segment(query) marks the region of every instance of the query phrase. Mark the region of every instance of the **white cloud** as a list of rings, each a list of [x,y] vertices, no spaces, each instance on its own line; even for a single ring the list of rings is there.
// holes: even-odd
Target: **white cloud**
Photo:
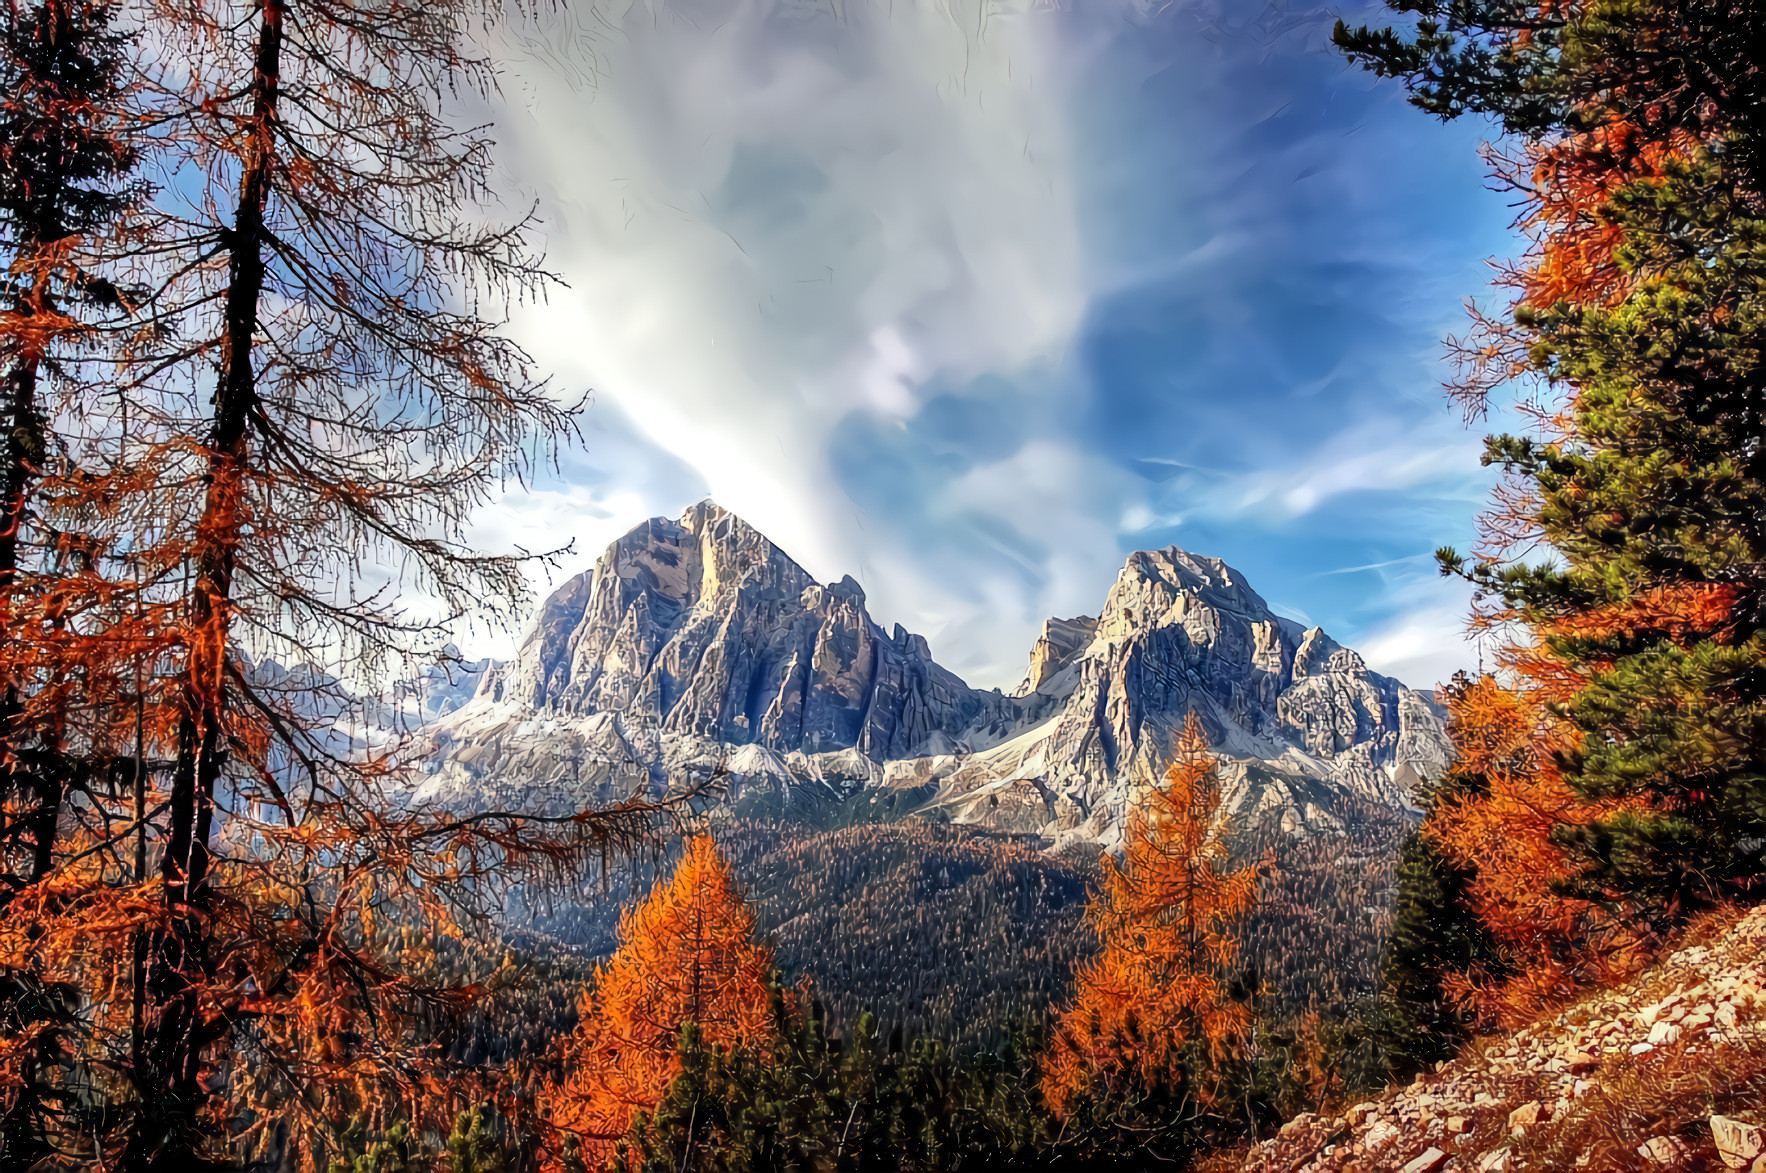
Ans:
[[[1397,612],[1394,616],[1352,641],[1370,667],[1414,687],[1428,689],[1446,683],[1458,669],[1474,669],[1478,663],[1478,647],[1466,634],[1466,621],[1470,608],[1470,587],[1462,582],[1434,576],[1398,584],[1381,603]]]
[[[674,514],[706,494],[742,514],[820,578],[860,577],[876,618],[926,633],[940,659],[978,684],[1015,684],[1041,619],[1096,609],[1128,546],[1190,521],[1276,531],[1350,493],[1399,491],[1471,499],[1478,445],[1443,421],[1354,423],[1367,404],[1345,409],[1342,432],[1295,454],[1292,431],[1246,419],[1243,439],[1210,470],[1150,452],[1135,474],[1085,435],[1084,400],[1120,390],[1082,386],[1084,362],[1068,362],[1087,310],[1129,273],[1204,280],[1208,265],[1247,244],[1230,224],[1177,256],[1163,247],[1132,250],[1135,267],[1105,273],[1095,239],[1121,217],[1095,202],[1080,224],[1086,152],[1069,124],[1095,97],[1077,82],[1146,4],[1103,4],[1068,18],[1040,0],[905,0],[869,5],[782,0],[608,0],[560,6],[499,34],[505,99],[492,112],[512,208],[538,196],[551,263],[569,285],[517,315],[513,332],[568,394],[597,390],[589,455],[528,493],[510,492],[482,512],[470,537],[485,547],[578,545],[566,574],[586,567],[609,540],[651,514]],[[1450,659],[1460,605],[1385,577],[1358,612],[1399,615],[1357,642],[1381,670],[1423,681]],[[937,443],[935,399],[984,380],[1019,388],[961,427],[996,430],[1001,443]],[[1148,157],[1189,159],[1184,128],[1158,123],[1158,141],[1132,142],[1111,165],[1133,172]],[[514,637],[476,633],[467,650],[505,652]],[[879,473],[859,488],[850,472],[875,457]],[[886,451],[893,436],[914,452]],[[1167,406],[1187,410],[1180,388]]]
[[[675,513],[705,491],[755,524],[818,576],[835,578],[864,564],[877,617],[921,624],[966,611],[912,555],[887,560],[840,488],[827,456],[833,430],[852,413],[911,418],[928,377],[957,382],[1059,360],[1086,306],[1053,21],[1023,5],[980,0],[815,7],[786,0],[706,0],[702,3],[569,5],[503,33],[504,103],[493,113],[513,201],[521,190],[537,193],[548,233],[548,262],[569,284],[516,316],[513,332],[567,388],[590,386],[650,445],[693,471],[673,495],[655,481],[623,503],[645,513]],[[571,526],[591,559],[602,530],[567,493],[544,504],[542,528]],[[507,500],[489,510],[481,532],[526,532],[532,507]],[[973,507],[1010,515],[1011,485]],[[964,631],[952,651],[976,658],[979,638]],[[1040,473],[1024,462],[1006,467],[1034,480]],[[1013,610],[1043,610],[1020,596]]]
[[[872,358],[859,380],[871,405],[885,413],[901,417],[910,417],[918,406],[912,388],[920,368],[917,358],[894,324],[886,324],[877,328],[871,336]]]
[[[553,62],[512,61],[531,118],[511,118],[503,137],[511,168],[541,191],[543,210],[556,225],[549,253],[572,287],[515,324],[549,363],[590,380],[653,440],[731,484],[755,461],[769,466],[769,480],[796,479],[773,468],[780,438],[794,457],[809,457],[830,424],[848,411],[875,405],[883,382],[903,386],[933,370],[970,375],[1060,350],[1084,303],[1076,283],[1077,243],[1059,152],[1059,119],[1034,85],[1034,29],[996,17],[984,41],[942,5],[862,6],[844,21],[783,5],[737,2],[703,6],[701,20],[616,6],[562,9],[559,18],[586,26],[605,20],[620,32],[599,42],[596,85],[579,91]],[[895,412],[906,406],[896,390],[882,395]]]
[[[947,645],[952,650],[948,665],[983,686],[1013,687],[1023,675],[1033,635],[1049,615],[1095,614],[1123,561],[1116,530],[1105,521],[1115,503],[1136,489],[1123,471],[1075,445],[1052,440],[1034,440],[1005,459],[974,468],[950,484],[939,499],[941,513],[949,519],[985,518],[988,524],[961,526],[961,532],[978,535],[983,547],[958,560],[961,575],[985,600],[943,631],[934,652]]]
[[[1357,491],[1392,491],[1428,485],[1449,493],[1481,494],[1483,480],[1477,462],[1483,443],[1468,433],[1454,434],[1436,420],[1413,432],[1399,432],[1382,420],[1351,427],[1326,440],[1296,469],[1261,469],[1227,486],[1227,503],[1236,511],[1262,509],[1296,518],[1312,512],[1334,497]]]

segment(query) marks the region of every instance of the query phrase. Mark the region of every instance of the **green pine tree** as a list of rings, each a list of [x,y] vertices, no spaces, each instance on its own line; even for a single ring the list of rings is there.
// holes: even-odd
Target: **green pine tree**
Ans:
[[[1473,875],[1446,857],[1422,828],[1405,840],[1396,868],[1396,894],[1391,934],[1382,950],[1377,991],[1342,1027],[1343,1079],[1351,1092],[1379,1089],[1392,1080],[1403,1080],[1456,1054],[1470,1036],[1468,1021],[1444,996],[1443,976],[1475,970],[1501,977],[1507,970],[1492,940],[1467,903],[1466,894]]]
[[[484,1105],[477,1105],[458,1114],[447,1142],[451,1173],[502,1173],[506,1167],[503,1139],[488,1117]]]
[[[862,1014],[845,1040],[828,1039],[816,1006],[805,1008],[783,991],[774,990],[775,1033],[766,1050],[709,1048],[692,1024],[683,1027],[680,1045],[682,1069],[653,1114],[636,1121],[620,1157],[649,1173],[815,1170],[890,1173],[915,1170],[1057,1168],[1047,1157],[1048,1119],[1034,1106],[1035,1064],[1026,1048],[1012,1045],[997,1055],[960,1060],[935,1040],[918,1040],[896,1055],[881,1045],[875,1016]]]
[[[1513,317],[1531,371],[1568,392],[1562,437],[1494,436],[1485,456],[1530,488],[1538,504],[1530,519],[1554,555],[1540,564],[1475,564],[1445,550],[1443,569],[1466,574],[1529,626],[1540,646],[1577,682],[1561,713],[1582,732],[1582,747],[1560,763],[1567,783],[1584,798],[1630,800],[1630,812],[1560,833],[1581,864],[1566,890],[1665,931],[1698,909],[1726,899],[1758,899],[1766,822],[1766,514],[1766,246],[1762,80],[1755,53],[1766,24],[1760,5],[1611,0],[1564,7],[1508,0],[1391,1],[1420,17],[1413,33],[1338,27],[1337,43],[1371,70],[1405,79],[1417,104],[1445,118],[1472,111],[1498,115],[1508,130],[1561,147],[1564,164],[1636,175],[1609,186],[1590,216],[1618,231],[1617,281],[1549,305],[1521,304]],[[1641,165],[1650,147],[1674,146],[1666,164]],[[1625,131],[1603,140],[1560,138],[1605,127]]]
[[[378,1134],[370,1134],[364,1122],[358,1117],[348,1123],[339,1139],[339,1153],[329,1161],[328,1173],[415,1173],[432,1168],[436,1154],[411,1137],[407,1123],[399,1121]]]

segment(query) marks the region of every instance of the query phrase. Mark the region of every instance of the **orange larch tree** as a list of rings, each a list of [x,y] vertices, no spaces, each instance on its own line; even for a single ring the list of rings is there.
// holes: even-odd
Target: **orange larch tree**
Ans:
[[[1586,818],[1565,818],[1551,833],[1573,861],[1569,875],[1544,871],[1536,882],[1634,918],[1657,946],[1703,909],[1766,897],[1766,449],[1766,403],[1759,358],[1766,337],[1765,138],[1758,49],[1766,14],[1753,4],[1674,5],[1645,0],[1390,0],[1405,17],[1392,28],[1336,29],[1336,42],[1376,74],[1403,77],[1414,103],[1447,119],[1471,112],[1496,115],[1512,138],[1498,169],[1525,196],[1521,226],[1533,245],[1507,278],[1516,295],[1508,318],[1460,350],[1472,365],[1460,389],[1476,411],[1494,385],[1519,374],[1542,390],[1527,433],[1491,437],[1484,460],[1507,474],[1474,563],[1443,550],[1442,566],[1475,582],[1493,619],[1519,631],[1505,684],[1541,698],[1575,736],[1548,736],[1546,756]]]
[[[443,975],[439,942],[484,926],[511,885],[578,883],[591,862],[635,841],[674,800],[645,791],[614,809],[532,817],[525,812],[412,809],[397,756],[349,734],[350,683],[379,685],[444,642],[448,620],[471,614],[509,620],[528,592],[520,557],[484,555],[457,541],[474,506],[542,459],[573,419],[498,328],[511,303],[548,280],[523,227],[471,222],[488,201],[491,143],[442,114],[453,86],[488,90],[494,69],[468,47],[485,4],[267,0],[147,5],[151,35],[102,41],[135,84],[107,156],[121,192],[136,152],[165,186],[78,249],[25,223],[46,188],[7,190],[6,394],[15,418],[3,503],[9,538],[22,518],[53,538],[30,550],[33,576],[7,579],[10,726],[67,759],[50,786],[15,770],[5,778],[6,895],[0,922],[0,976],[67,993],[77,1015],[54,1064],[39,1063],[43,1024],[0,1013],[0,1112],[63,1163],[182,1172],[246,1159],[284,1169],[324,1168],[348,1117],[444,1132],[463,1101],[508,1092],[446,1062],[446,1022],[485,994],[477,975]],[[72,38],[29,36],[29,15],[106,15],[104,3],[48,0],[9,7],[8,67],[37,52],[64,79],[75,58]],[[33,359],[74,338],[98,350],[88,380],[61,417],[27,402],[54,363]],[[123,327],[90,338],[47,312],[75,305],[74,293],[105,296]],[[0,119],[44,123],[40,91],[8,86]],[[33,146],[22,131],[0,143],[0,188]],[[335,673],[262,673],[264,658],[326,664]],[[87,107],[57,97],[48,112],[79,129]],[[52,1083],[25,1103],[14,1075]]]
[[[1489,438],[1484,462],[1505,473],[1470,560],[1443,549],[1442,569],[1471,579],[1480,594],[1473,625],[1501,633],[1499,676],[1457,688],[1454,737],[1461,759],[1417,845],[1451,867],[1400,889],[1401,918],[1418,927],[1431,908],[1489,935],[1493,965],[1466,968],[1441,951],[1419,967],[1492,1026],[1525,1018],[1587,985],[1614,982],[1707,908],[1766,899],[1766,386],[1759,358],[1766,343],[1766,137],[1759,52],[1766,11],[1751,3],[1686,5],[1627,0],[1389,0],[1403,18],[1390,28],[1336,29],[1335,41],[1373,72],[1403,78],[1415,104],[1444,118],[1495,114],[1510,138],[1490,155],[1500,179],[1520,193],[1528,252],[1503,275],[1513,297],[1504,320],[1478,317],[1475,335],[1453,347],[1465,366],[1453,390],[1475,417],[1505,380],[1524,379],[1525,431]]]
[[[764,1045],[772,1029],[771,996],[772,958],[770,948],[755,939],[755,920],[710,835],[692,837],[670,881],[657,883],[647,898],[621,917],[618,950],[597,972],[595,984],[582,1001],[580,1025],[559,1046],[556,1056],[562,1077],[542,1090],[541,1108],[557,1138],[553,1157],[573,1148],[592,1167],[613,1160],[615,1143],[627,1134],[636,1113],[653,1111],[680,1070],[678,1046],[682,1024],[695,1023],[705,1044],[733,1047]]]
[[[1256,902],[1257,868],[1231,866],[1227,860],[1226,827],[1216,825],[1221,796],[1217,768],[1197,717],[1189,715],[1162,786],[1154,786],[1130,816],[1123,860],[1107,859],[1101,889],[1087,912],[1100,940],[1099,953],[1077,973],[1074,1000],[1060,1012],[1043,1066],[1042,1093],[1056,1115],[1070,1122],[1083,1111],[1125,1128],[1172,1129],[1188,1137],[1219,1114],[1232,1094],[1230,1070],[1245,1056],[1254,1029],[1251,1006],[1226,992],[1239,947],[1236,930]]]
[[[1460,898],[1467,907],[1451,914],[1473,914],[1492,941],[1491,956],[1466,970],[1440,974],[1442,992],[1481,1028],[1513,1027],[1590,985],[1611,985],[1634,971],[1645,958],[1641,930],[1602,903],[1565,893],[1563,884],[1575,874],[1576,859],[1560,838],[1559,827],[1585,826],[1617,813],[1616,803],[1585,800],[1565,783],[1558,761],[1577,733],[1547,707],[1549,686],[1527,677],[1524,663],[1512,674],[1523,683],[1508,688],[1490,674],[1446,691],[1457,758],[1421,830],[1446,860],[1468,878]]]
[[[28,926],[15,949],[0,943],[0,1165],[22,1168],[54,1155],[56,1134],[70,1107],[58,1077],[80,1048],[83,1020],[76,987],[44,960],[41,928],[29,910],[66,852],[66,832],[81,834],[80,817],[112,782],[104,747],[88,725],[91,698],[106,691],[131,653],[116,640],[97,644],[94,587],[102,584],[87,537],[53,509],[54,485],[68,476],[67,439],[70,411],[100,392],[85,364],[99,346],[94,339],[121,319],[128,295],[105,277],[97,253],[147,191],[136,175],[138,153],[130,139],[129,37],[117,28],[115,0],[39,0],[12,4],[0,24],[0,350],[0,411],[5,420],[0,451],[0,922]]]

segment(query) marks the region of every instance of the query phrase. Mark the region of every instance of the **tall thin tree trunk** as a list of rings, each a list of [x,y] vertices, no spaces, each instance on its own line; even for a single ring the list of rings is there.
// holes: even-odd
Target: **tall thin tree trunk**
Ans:
[[[37,391],[43,345],[26,327],[23,343],[5,375],[8,432],[6,437],[4,479],[0,499],[0,605],[5,608],[6,639],[18,640],[17,592],[19,587],[19,549],[32,484],[41,475],[45,444]],[[11,791],[33,790],[34,803],[18,816],[24,825],[9,830],[22,831],[32,837],[31,881],[39,879],[48,871],[52,856],[55,823],[59,815],[59,785],[38,755],[31,752],[29,732],[24,728],[26,704],[14,659],[7,667],[4,691],[0,695],[0,742],[10,760],[5,768],[12,772]],[[18,299],[13,311],[23,320],[41,319],[47,307],[45,280],[40,274]]]
[[[7,424],[4,479],[0,494],[0,607],[4,607],[4,640],[16,650],[19,641],[17,602],[20,539],[32,483],[41,474],[44,440],[36,394],[41,356],[41,343],[29,333],[5,374]],[[29,735],[19,663],[28,659],[14,650],[6,654],[4,690],[0,692],[0,741],[10,778],[0,791],[20,796],[29,791],[33,800],[21,804],[15,815],[0,815],[0,835],[13,843],[27,835],[32,843],[26,883],[41,881],[53,865],[56,826],[59,820],[62,778]],[[6,1113],[0,1115],[0,1154],[10,1160],[29,1161],[50,1155],[42,1140],[41,1115],[46,1108],[39,1093],[38,1073],[52,1062],[56,1039],[50,1031],[26,1055],[18,1073],[23,1086]],[[14,305],[20,318],[39,317],[45,302],[42,277]],[[21,971],[13,979],[19,986],[7,993],[22,994],[38,980]],[[9,885],[0,888],[0,917],[16,890]]]
[[[148,1106],[146,1124],[122,1162],[128,1173],[198,1168],[196,1114],[204,1094],[199,1079],[201,1054],[208,1040],[198,1015],[199,986],[208,964],[204,943],[216,787],[225,766],[225,671],[251,416],[256,403],[253,340],[265,278],[265,215],[275,151],[274,140],[285,0],[259,0],[260,31],[254,60],[253,109],[234,222],[229,237],[229,279],[223,319],[222,358],[210,434],[208,486],[195,544],[196,571],[189,603],[183,715],[178,729],[178,754],[168,797],[167,840],[161,866],[176,932],[156,943],[148,975],[148,1000],[157,1013],[146,1027],[145,1075],[155,1103]]]
[[[135,664],[135,740],[132,776],[132,813],[135,826],[133,849],[133,877],[137,885],[145,883],[148,876],[145,721],[145,685],[141,661],[137,658]],[[131,990],[130,1071],[143,1072],[146,1017],[148,939],[145,932],[138,930],[133,936],[131,964]],[[140,606],[140,564],[136,563],[136,604],[138,617]]]

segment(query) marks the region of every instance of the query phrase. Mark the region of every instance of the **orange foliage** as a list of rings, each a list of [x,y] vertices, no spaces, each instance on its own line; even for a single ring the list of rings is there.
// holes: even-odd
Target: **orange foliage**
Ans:
[[[1494,936],[1510,973],[1454,974],[1444,980],[1448,994],[1492,1026],[1514,1025],[1581,989],[1621,981],[1645,961],[1645,936],[1594,901],[1567,899],[1554,889],[1583,869],[1551,836],[1645,806],[1645,801],[1589,801],[1574,793],[1559,771],[1557,753],[1576,748],[1577,731],[1557,714],[1614,662],[1595,654],[1559,655],[1559,648],[1602,640],[1664,641],[1685,647],[1707,637],[1726,644],[1741,621],[1746,592],[1739,586],[1685,581],[1641,590],[1619,603],[1546,618],[1509,604],[1499,590],[1481,591],[1473,616],[1474,629],[1525,632],[1502,652],[1503,683],[1490,676],[1448,694],[1454,718],[1455,776],[1424,827],[1449,859],[1471,874],[1470,908]],[[1509,316],[1488,315],[1472,307],[1473,328],[1467,340],[1448,340],[1460,374],[1448,389],[1472,417],[1484,413],[1490,391],[1514,378],[1543,376],[1540,398],[1519,404],[1540,444],[1589,445],[1577,412],[1579,387],[1554,364],[1565,356],[1551,340],[1553,318],[1621,306],[1649,277],[1623,256],[1628,230],[1615,201],[1665,187],[1733,133],[1733,125],[1706,113],[1677,127],[1661,106],[1632,100],[1620,88],[1581,96],[1575,131],[1532,139],[1517,148],[1485,147],[1494,178],[1523,197],[1516,225],[1532,242],[1524,258],[1505,267],[1498,282],[1513,293]],[[1571,498],[1519,461],[1479,518],[1478,559],[1487,566],[1520,563],[1551,542],[1542,522],[1546,497]],[[1539,4],[1539,17],[1581,10],[1578,0]],[[1718,322],[1734,307],[1716,303],[1707,312]],[[1512,43],[1525,44],[1532,34],[1519,29]]]
[[[1727,633],[1735,628],[1748,592],[1739,584],[1686,581],[1646,589],[1619,603],[1595,608],[1555,621],[1547,630],[1549,634],[1573,635],[1587,640],[1642,633],[1658,633],[1684,648],[1716,632],[1717,643],[1730,643]]]
[[[50,91],[110,68],[98,50],[113,4],[64,0],[14,7],[1,63],[38,81],[0,95],[0,113],[47,144],[8,163],[46,166],[6,196],[9,305],[0,309],[0,405],[11,419],[0,455],[0,1129],[72,1164],[141,1171],[248,1162],[307,1172],[327,1165],[342,1120],[446,1130],[461,1102],[520,1099],[501,1072],[464,1072],[446,1060],[454,1018],[486,995],[484,966],[462,969],[448,942],[490,922],[511,888],[574,885],[594,859],[631,846],[682,794],[553,816],[405,806],[408,769],[336,721],[360,701],[335,675],[268,672],[264,660],[325,664],[362,682],[390,677],[434,645],[440,627],[399,609],[400,584],[416,583],[449,614],[510,615],[524,594],[519,558],[482,556],[449,538],[486,488],[523,469],[571,420],[490,321],[448,306],[459,282],[524,296],[547,282],[520,229],[454,232],[454,203],[482,187],[485,143],[448,125],[434,98],[443,82],[490,76],[465,43],[461,5],[149,3],[153,46],[125,37],[100,110],[92,93]],[[137,149],[198,186],[150,209],[132,179]],[[18,33],[29,13],[41,35],[28,62]],[[67,185],[85,173],[101,182],[70,203]],[[23,232],[20,193],[39,203]],[[0,1166],[37,1161],[9,1146]],[[285,84],[304,113],[281,114]]]
[[[1450,859],[1474,874],[1468,890],[1473,911],[1495,939],[1512,971],[1506,978],[1482,972],[1445,974],[1444,991],[1489,1026],[1514,1026],[1591,985],[1611,985],[1629,975],[1644,961],[1641,939],[1594,903],[1560,896],[1552,886],[1575,870],[1569,854],[1551,838],[1555,826],[1586,824],[1615,812],[1615,804],[1590,802],[1576,796],[1563,781],[1552,754],[1572,745],[1573,731],[1550,715],[1543,702],[1551,688],[1510,689],[1488,676],[1447,695],[1457,756],[1452,772],[1465,788],[1446,790],[1424,827]],[[1527,662],[1547,666],[1550,657],[1530,651]]]
[[[658,882],[646,900],[621,917],[619,950],[598,971],[594,989],[584,998],[580,1025],[559,1049],[563,1079],[542,1091],[542,1110],[561,1138],[576,1137],[590,1166],[611,1160],[614,1142],[626,1133],[636,1113],[653,1111],[680,1068],[676,1044],[682,1023],[697,1023],[707,1044],[729,1046],[760,1043],[770,1033],[770,948],[754,940],[754,916],[737,889],[712,838],[702,834],[690,840],[670,882]]]
[[[1687,155],[1696,145],[1689,139],[1669,144],[1646,136],[1626,121],[1612,121],[1588,132],[1529,147],[1527,156],[1532,165],[1533,208],[1520,224],[1541,238],[1528,266],[1519,274],[1520,304],[1545,309],[1559,303],[1616,305],[1629,294],[1631,283],[1614,256],[1624,234],[1601,210],[1619,189],[1634,183],[1661,181],[1670,160]]]
[[[1443,983],[1449,994],[1490,1026],[1515,1026],[1579,991],[1621,982],[1648,959],[1645,932],[1595,902],[1559,896],[1554,886],[1578,871],[1575,859],[1551,837],[1554,829],[1602,822],[1626,809],[1647,810],[1647,799],[1589,801],[1575,794],[1561,775],[1556,754],[1575,747],[1576,729],[1553,714],[1585,686],[1588,674],[1611,666],[1600,660],[1565,661],[1552,650],[1553,637],[1608,638],[1652,633],[1682,645],[1713,631],[1723,643],[1743,593],[1731,584],[1682,583],[1646,590],[1624,601],[1533,625],[1538,642],[1506,648],[1502,657],[1510,685],[1489,676],[1448,695],[1457,758],[1452,773],[1468,786],[1447,789],[1425,827],[1448,856],[1475,877],[1469,885],[1472,909],[1501,946],[1514,973],[1504,979],[1487,973],[1449,975]]]
[[[1511,309],[1548,310],[1562,303],[1574,307],[1616,305],[1631,293],[1634,278],[1618,261],[1624,231],[1606,214],[1605,207],[1621,189],[1634,184],[1662,182],[1673,162],[1690,158],[1700,147],[1692,136],[1680,134],[1667,141],[1648,137],[1630,122],[1615,120],[1578,134],[1532,143],[1511,154],[1493,146],[1484,149],[1495,180],[1523,195],[1524,210],[1513,225],[1531,237],[1534,243],[1520,263],[1504,265],[1497,283],[1516,291]],[[1464,404],[1470,417],[1481,414],[1494,387],[1533,371],[1533,329],[1470,307],[1473,328],[1469,339],[1447,339],[1460,375],[1447,385],[1450,396]],[[1529,407],[1547,432],[1556,430],[1553,410]]]
[[[1056,1114],[1065,1117],[1078,1098],[1099,1089],[1110,1095],[1136,1088],[1179,1087],[1185,1082],[1184,1059],[1200,1045],[1213,1066],[1240,1048],[1253,1029],[1249,1006],[1225,997],[1219,977],[1238,957],[1235,929],[1256,900],[1256,869],[1226,867],[1223,835],[1211,832],[1220,797],[1216,766],[1196,716],[1189,715],[1163,786],[1153,788],[1130,817],[1124,861],[1106,863],[1103,888],[1088,910],[1100,942],[1099,954],[1077,974],[1075,1001],[1061,1012],[1044,1067],[1043,1092]],[[1218,1091],[1204,1078],[1190,1091],[1205,1108]]]

